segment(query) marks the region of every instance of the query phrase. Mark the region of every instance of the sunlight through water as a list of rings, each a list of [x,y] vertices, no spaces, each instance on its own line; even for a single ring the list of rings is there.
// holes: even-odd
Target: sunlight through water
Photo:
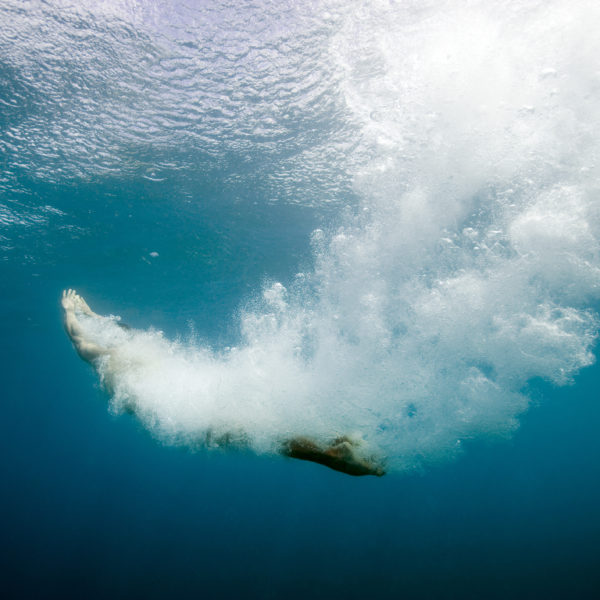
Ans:
[[[270,282],[239,312],[240,344],[220,349],[210,341],[169,341],[158,331],[123,330],[114,318],[84,321],[90,336],[116,351],[98,366],[115,411],[130,410],[162,440],[195,446],[209,432],[238,432],[257,453],[272,453],[293,434],[325,440],[346,433],[363,439],[368,450],[384,458],[390,470],[412,469],[457,455],[469,438],[510,436],[529,404],[526,384],[537,377],[563,386],[594,359],[600,290],[599,90],[600,8],[596,2],[428,2],[424,1],[199,3],[198,8],[128,1],[27,3],[6,0],[0,9],[1,84],[13,100],[2,105],[1,153],[5,156],[0,189],[18,186],[16,171],[46,182],[83,181],[116,176],[167,180],[175,174],[209,176],[255,188],[262,201],[337,207],[336,225],[312,232],[313,264],[286,284]],[[0,201],[0,246],[9,253],[21,230],[42,228],[50,212],[75,228],[78,224],[50,205],[25,202],[13,191]]]

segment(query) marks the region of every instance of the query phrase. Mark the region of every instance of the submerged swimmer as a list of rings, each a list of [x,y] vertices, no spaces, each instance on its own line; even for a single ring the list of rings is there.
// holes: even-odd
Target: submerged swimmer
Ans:
[[[381,464],[372,458],[366,458],[360,454],[360,443],[347,436],[339,436],[328,444],[322,444],[315,440],[308,437],[294,437],[282,441],[280,448],[280,453],[288,457],[315,462],[353,476],[370,475],[383,476],[385,471]],[[89,338],[77,315],[85,315],[94,319],[103,319],[100,315],[93,312],[85,300],[73,290],[63,290],[61,302],[64,313],[64,323],[67,333],[80,357],[93,365],[99,360],[108,359],[108,374],[110,379],[111,363],[110,359],[113,354],[118,351],[118,347],[102,347]],[[228,439],[236,439],[240,436],[231,434],[219,437],[219,443],[227,443]]]

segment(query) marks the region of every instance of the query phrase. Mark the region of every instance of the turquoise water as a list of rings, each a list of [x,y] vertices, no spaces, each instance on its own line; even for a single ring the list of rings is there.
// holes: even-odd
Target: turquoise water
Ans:
[[[600,277],[598,10],[594,3],[475,3],[382,2],[248,3],[8,2],[0,6],[0,222],[3,404],[2,435],[2,575],[7,597],[249,598],[594,598],[598,589],[600,417],[596,360]],[[107,365],[94,369],[78,358],[62,328],[59,297],[74,286],[98,313],[118,315],[132,328],[111,394],[100,386]],[[387,476],[357,478],[277,455],[279,441],[294,434],[327,439],[348,432],[387,465]],[[203,433],[233,428],[248,436],[245,449],[205,448]],[[107,320],[92,333],[111,344],[124,333]]]

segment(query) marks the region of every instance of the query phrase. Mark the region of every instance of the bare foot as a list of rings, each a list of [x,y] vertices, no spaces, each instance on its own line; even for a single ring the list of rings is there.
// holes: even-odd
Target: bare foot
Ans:
[[[346,436],[334,440],[329,446],[324,447],[309,438],[295,438],[286,442],[283,446],[282,453],[293,458],[315,462],[353,476],[369,475],[382,476],[386,473],[383,465],[374,458],[364,458],[359,452],[359,443]]]
[[[372,475],[381,476],[385,475],[385,470],[381,464],[377,462],[375,458],[362,456],[360,452],[360,447],[361,443],[346,436],[338,438],[325,450],[325,454],[344,463],[346,473],[354,475],[364,475],[368,474]]]

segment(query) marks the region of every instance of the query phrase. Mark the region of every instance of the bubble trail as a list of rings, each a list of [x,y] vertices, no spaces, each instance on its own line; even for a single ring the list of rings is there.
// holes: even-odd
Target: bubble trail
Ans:
[[[132,409],[146,426],[167,442],[195,444],[208,431],[240,431],[257,452],[274,452],[283,436],[308,435],[324,440],[340,434],[359,435],[397,471],[455,456],[466,439],[510,435],[529,402],[523,388],[536,377],[564,386],[594,360],[600,290],[600,73],[598,69],[600,10],[596,2],[389,2],[371,2],[321,2],[306,10],[286,7],[285,27],[268,2],[256,6],[264,21],[249,20],[256,29],[268,23],[269,42],[224,36],[215,13],[201,25],[212,32],[212,61],[194,63],[201,29],[157,31],[156,21],[139,15],[121,33],[117,68],[126,84],[128,52],[145,60],[162,68],[140,110],[145,116],[128,135],[141,142],[150,135],[167,150],[181,144],[208,148],[205,166],[248,144],[264,151],[270,162],[255,172],[286,198],[301,186],[305,202],[326,202],[348,183],[360,198],[359,205],[343,214],[334,230],[313,232],[314,265],[286,289],[280,282],[266,287],[240,317],[241,344],[223,351],[165,340],[158,331],[124,331],[111,319],[85,325],[103,343],[120,346],[117,358],[98,367],[112,394],[113,410]],[[77,157],[67,141],[79,132],[67,128],[57,143],[65,143],[70,172],[93,171],[89,152]],[[120,122],[109,115],[104,144],[119,156]],[[14,157],[32,152],[22,123],[13,126]],[[218,53],[220,43],[236,55],[237,78],[227,77],[228,55]],[[43,177],[53,159],[49,154],[31,170]],[[101,61],[111,43],[99,27],[92,35],[101,37]],[[210,79],[223,98],[220,104],[202,83]],[[188,112],[172,109],[177,94]],[[304,185],[312,179],[331,183],[315,187]],[[113,169],[114,155],[101,158]],[[139,99],[132,79],[128,93]],[[81,127],[92,126],[86,111]]]

